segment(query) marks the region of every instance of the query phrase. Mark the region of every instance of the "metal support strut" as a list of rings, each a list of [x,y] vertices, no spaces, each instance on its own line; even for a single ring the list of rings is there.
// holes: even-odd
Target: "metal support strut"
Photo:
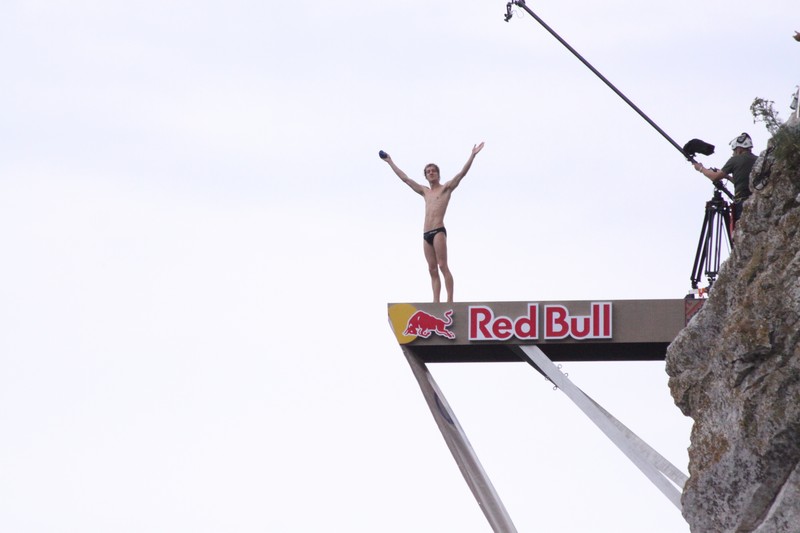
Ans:
[[[570,398],[645,475],[678,509],[682,508],[680,499],[681,493],[688,477],[604,409],[570,381],[538,347],[533,345],[519,347],[520,355],[531,365],[539,370]]]
[[[519,357],[541,372],[573,401],[645,475],[677,508],[681,509],[681,494],[688,477],[636,435],[569,380],[536,345],[514,347]],[[414,352],[412,348],[401,346],[436,423],[464,478],[495,533],[516,533],[516,528],[450,406],[423,361]]]
[[[410,349],[402,347],[404,353],[437,425],[463,476],[492,528],[495,533],[517,533],[517,530],[467,438],[465,433],[424,362]]]

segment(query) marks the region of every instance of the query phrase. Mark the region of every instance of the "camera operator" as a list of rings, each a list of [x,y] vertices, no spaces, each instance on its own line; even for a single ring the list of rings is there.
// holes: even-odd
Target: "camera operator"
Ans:
[[[720,171],[712,168],[708,169],[698,162],[694,162],[694,168],[712,181],[716,181],[725,178],[732,179],[734,187],[733,219],[734,223],[741,217],[744,201],[750,196],[749,181],[749,175],[757,159],[756,155],[752,153],[753,143],[748,133],[743,133],[731,141],[730,145],[733,150],[733,154]]]

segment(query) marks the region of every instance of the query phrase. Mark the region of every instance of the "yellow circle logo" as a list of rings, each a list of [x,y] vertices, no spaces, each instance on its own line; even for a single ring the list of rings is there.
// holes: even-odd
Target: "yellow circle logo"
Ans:
[[[416,313],[417,309],[410,304],[397,304],[390,306],[388,311],[390,324],[397,339],[400,344],[406,344],[416,339],[416,335],[404,335],[410,318]]]

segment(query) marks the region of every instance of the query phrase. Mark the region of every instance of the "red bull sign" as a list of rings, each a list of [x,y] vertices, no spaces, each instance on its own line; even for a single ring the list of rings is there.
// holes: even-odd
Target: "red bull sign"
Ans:
[[[540,303],[528,303],[526,313],[513,317],[498,313],[489,305],[468,305],[466,314],[467,322],[467,341],[507,341],[513,339],[524,341],[574,339],[572,340],[612,339],[612,304],[608,302],[591,303],[588,314],[573,313],[566,305],[556,304],[544,304],[540,313]],[[398,339],[404,344],[418,337],[426,339],[434,335],[451,340],[456,339],[456,333],[450,329],[454,322],[452,308],[444,310],[441,314],[418,309],[408,304],[397,304],[403,306],[402,310],[396,309],[389,314],[395,331],[403,330]]]
[[[395,337],[400,344],[412,343],[416,351],[423,354],[426,361],[446,361],[519,360],[506,349],[514,345],[531,344],[548,345],[547,355],[562,360],[584,360],[584,354],[618,360],[642,360],[663,359],[666,347],[686,324],[687,316],[683,299],[673,300],[563,301],[468,303],[402,303],[389,305],[389,318]]]

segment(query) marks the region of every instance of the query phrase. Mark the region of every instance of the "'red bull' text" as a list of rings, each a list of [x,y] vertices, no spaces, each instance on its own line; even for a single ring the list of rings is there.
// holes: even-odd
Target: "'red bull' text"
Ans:
[[[556,340],[570,337],[577,340],[592,339],[612,339],[612,314],[610,301],[601,303],[592,303],[589,315],[572,315],[564,305],[545,305],[542,318],[543,324],[543,339],[548,340]],[[539,340],[539,304],[528,304],[526,315],[513,318],[502,316],[495,316],[491,308],[484,306],[470,306],[468,316],[468,337],[470,341],[504,341],[515,337],[521,340]]]

